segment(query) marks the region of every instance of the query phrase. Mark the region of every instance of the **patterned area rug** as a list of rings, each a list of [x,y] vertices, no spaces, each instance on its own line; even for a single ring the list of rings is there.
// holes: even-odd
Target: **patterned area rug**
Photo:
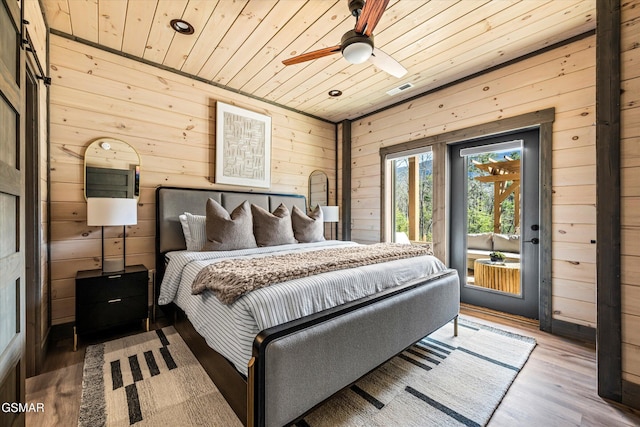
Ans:
[[[190,350],[172,326],[160,330],[147,332],[88,347],[86,351],[83,374],[82,395],[78,425],[84,427],[111,426],[230,426],[241,426],[240,422]]]
[[[533,339],[460,319],[458,337],[453,337],[453,324],[449,323],[391,360],[350,387],[339,393],[295,426],[381,426],[439,426],[481,426],[486,425],[536,344]]]
[[[348,388],[336,395],[294,425],[299,427],[312,426],[485,426],[535,346],[534,339],[466,321],[460,320],[459,337],[453,337],[453,324],[449,323]],[[79,426],[169,425],[174,426],[239,426],[240,422],[174,329],[170,327],[162,330],[149,332],[88,348],[84,367],[83,390]]]

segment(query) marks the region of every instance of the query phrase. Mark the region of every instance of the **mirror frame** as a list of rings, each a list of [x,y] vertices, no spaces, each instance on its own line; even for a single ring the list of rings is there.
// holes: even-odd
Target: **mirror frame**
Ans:
[[[309,176],[308,183],[308,202],[309,210],[313,210],[316,205],[327,206],[329,202],[329,184],[328,175],[324,171],[320,170],[313,170]],[[325,187],[324,201],[313,201],[313,194],[318,194],[320,191],[312,192],[312,186],[313,182],[312,181],[315,176],[320,176],[320,179],[324,179],[323,183]],[[324,175],[324,178],[321,176]]]
[[[121,171],[133,171],[133,198],[139,201],[140,193],[140,182],[141,158],[136,149],[125,141],[116,138],[106,137],[102,137],[94,140],[89,144],[85,150],[84,156],[83,179],[84,186],[83,193],[85,200],[87,199],[87,167],[94,167],[101,168],[106,170],[111,169]],[[109,167],[109,159],[118,161],[117,157],[119,152],[124,150],[128,151],[128,155],[132,158],[134,154],[137,159],[137,163],[134,168],[131,168],[132,162],[129,169],[123,169],[116,167]],[[105,165],[99,164],[97,165],[91,164],[91,151],[99,147],[105,150],[114,152],[113,156],[105,156]],[[114,146],[118,149],[113,150]],[[107,145],[106,149],[104,145]]]

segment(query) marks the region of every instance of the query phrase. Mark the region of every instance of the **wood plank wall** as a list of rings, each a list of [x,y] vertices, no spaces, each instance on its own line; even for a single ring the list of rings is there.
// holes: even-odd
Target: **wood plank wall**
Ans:
[[[621,202],[622,208],[621,212],[622,298],[622,363],[623,379],[640,385],[640,204],[640,0],[635,0],[622,3],[621,16],[621,77],[622,81],[621,108]]]
[[[352,239],[361,242],[374,242],[379,240],[380,208],[380,148],[464,128],[553,107],[557,113],[553,128],[553,262],[552,266],[553,290],[553,318],[590,327],[596,326],[595,293],[595,261],[596,245],[589,242],[596,238],[595,177],[595,129],[593,125],[595,104],[595,37],[591,36],[505,67],[412,101],[353,122],[352,137]]]
[[[137,150],[141,157],[141,193],[138,211],[138,224],[127,229],[127,264],[141,263],[154,269],[155,189],[158,185],[230,189],[234,187],[212,184],[215,143],[215,104],[217,100],[272,116],[272,185],[268,191],[307,194],[309,173],[317,169],[326,171],[330,184],[330,201],[335,199],[335,125],[209,85],[180,75],[60,37],[51,35],[51,73],[53,80],[51,91],[51,262],[52,324],[58,324],[74,321],[74,281],[77,270],[100,268],[100,228],[86,226],[86,204],[83,194],[83,154],[90,141],[100,137],[110,137],[125,140]],[[122,228],[110,227],[105,230],[107,255],[121,253]]]
[[[46,336],[49,326],[49,288],[47,248],[48,243],[47,236],[48,223],[47,212],[47,201],[48,197],[47,186],[48,169],[47,146],[48,142],[47,129],[48,115],[47,102],[47,89],[42,80],[38,80],[39,92],[39,99],[38,112],[39,116],[40,186],[41,219],[39,224],[41,243],[41,259],[40,263],[41,277],[41,317],[42,345],[46,345]],[[42,67],[46,69],[47,59],[47,39],[48,31],[42,13],[39,1],[35,0],[23,1],[24,7],[24,17],[29,23],[27,27],[35,52]],[[32,60],[32,55],[27,55],[28,60]],[[33,69],[38,70],[34,65]]]

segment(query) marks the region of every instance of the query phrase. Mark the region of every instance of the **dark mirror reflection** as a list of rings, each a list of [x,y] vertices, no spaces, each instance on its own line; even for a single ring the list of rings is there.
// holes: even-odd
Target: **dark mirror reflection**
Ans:
[[[85,198],[98,197],[121,198],[138,198],[140,189],[140,158],[135,149],[123,141],[111,138],[100,138],[90,144],[85,153]]]

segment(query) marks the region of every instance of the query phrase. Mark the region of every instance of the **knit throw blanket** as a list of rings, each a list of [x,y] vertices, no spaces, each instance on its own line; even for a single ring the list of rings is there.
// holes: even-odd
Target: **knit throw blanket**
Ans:
[[[209,265],[201,270],[192,284],[192,294],[198,294],[207,289],[212,290],[221,302],[229,305],[248,292],[274,284],[322,273],[413,257],[427,255],[432,255],[431,246],[416,246],[403,244],[385,243],[368,245],[334,248],[312,251],[262,257],[226,260]]]

